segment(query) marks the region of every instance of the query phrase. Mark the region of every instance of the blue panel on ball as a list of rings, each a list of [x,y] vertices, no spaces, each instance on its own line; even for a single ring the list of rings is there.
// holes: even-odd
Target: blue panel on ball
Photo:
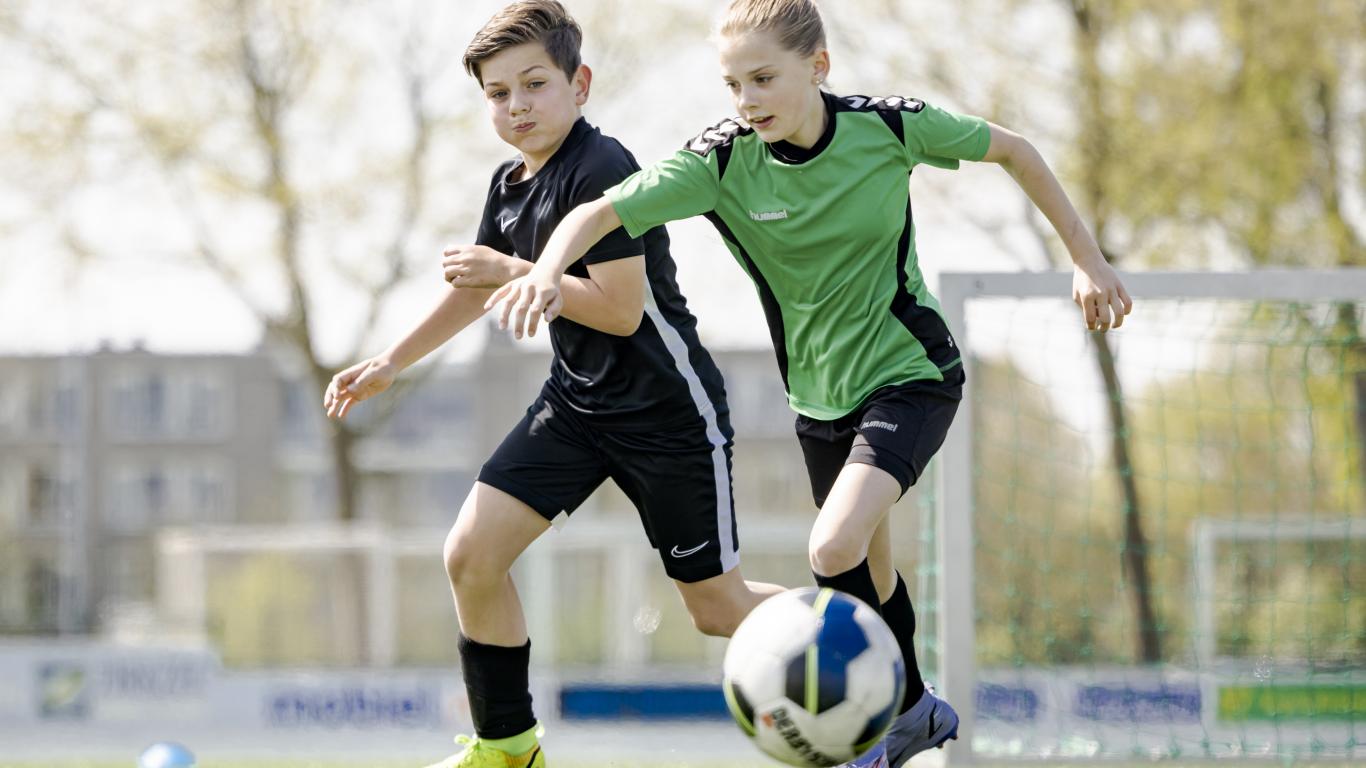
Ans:
[[[139,759],[139,768],[193,768],[196,764],[195,759],[191,752],[182,745],[172,742],[160,742],[153,745],[143,752]]]
[[[846,678],[848,664],[869,648],[870,644],[862,628],[854,618],[856,600],[841,593],[835,593],[826,606],[816,641],[818,652],[818,690],[816,714],[829,710],[844,700],[846,693]]]

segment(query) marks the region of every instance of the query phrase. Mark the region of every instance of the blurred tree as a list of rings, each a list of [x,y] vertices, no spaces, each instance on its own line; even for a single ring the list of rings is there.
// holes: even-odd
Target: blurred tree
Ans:
[[[487,127],[482,99],[459,63],[465,40],[504,3],[491,0],[474,9],[433,2],[202,0],[152,8],[129,2],[98,5],[21,0],[0,7],[0,38],[12,44],[32,77],[3,106],[13,117],[6,174],[25,181],[17,191],[61,233],[76,266],[96,259],[159,256],[181,263],[191,258],[220,278],[255,316],[268,340],[281,344],[304,364],[306,380],[319,396],[337,366],[376,351],[375,324],[416,275],[434,280],[441,237],[472,234],[495,157],[513,154]],[[580,12],[598,68],[624,72],[646,55],[650,33],[672,28],[694,31],[677,4],[663,3],[650,14],[628,14],[622,0],[612,0]],[[393,405],[390,397],[369,419],[329,424],[340,520],[358,517],[353,450],[358,437],[378,426]],[[97,201],[103,210],[90,211],[86,194],[150,171],[160,186],[142,198]],[[163,241],[122,243],[107,233],[110,219],[150,216]],[[344,326],[351,341],[341,350],[323,346],[321,325]],[[638,36],[611,33],[631,17]]]
[[[172,262],[193,259],[217,276],[253,314],[267,338],[304,364],[304,376],[319,397],[337,362],[336,351],[322,349],[316,312],[321,294],[343,290],[351,301],[344,322],[357,330],[341,359],[352,360],[376,343],[370,334],[382,309],[415,270],[415,253],[431,249],[435,232],[468,227],[471,213],[454,222],[433,210],[433,197],[447,202],[450,192],[439,187],[443,163],[437,134],[469,130],[478,114],[478,101],[439,98],[454,74],[441,38],[451,24],[431,24],[420,8],[408,13],[360,3],[201,0],[153,9],[124,3],[77,10],[72,4],[22,3],[8,12],[0,31],[28,53],[28,64],[44,84],[17,107],[18,141],[36,194],[59,222],[70,251],[80,263],[170,252]],[[349,521],[357,517],[353,452],[360,426],[331,422],[327,434],[336,474],[338,518]],[[149,171],[160,188],[140,200],[100,200],[100,212],[80,208],[84,196]],[[121,243],[106,219],[155,215],[162,242]]]

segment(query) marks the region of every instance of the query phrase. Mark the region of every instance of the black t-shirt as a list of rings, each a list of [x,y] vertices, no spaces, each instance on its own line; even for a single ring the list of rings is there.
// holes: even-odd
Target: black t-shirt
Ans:
[[[723,383],[716,366],[697,338],[696,324],[677,285],[675,265],[669,253],[669,238],[663,226],[648,230],[641,239],[633,239],[621,227],[608,234],[567,270],[569,276],[588,277],[587,265],[643,255],[649,284],[641,326],[629,337],[609,335],[560,317],[549,325],[554,358],[544,394],[583,415],[594,426],[605,430],[646,431],[683,427],[700,421],[730,437]],[[533,178],[513,180],[524,164],[520,156],[502,164],[493,177],[476,243],[534,263],[558,223],[578,205],[599,199],[605,191],[640,169],[634,157],[621,144],[579,118],[557,152]]]

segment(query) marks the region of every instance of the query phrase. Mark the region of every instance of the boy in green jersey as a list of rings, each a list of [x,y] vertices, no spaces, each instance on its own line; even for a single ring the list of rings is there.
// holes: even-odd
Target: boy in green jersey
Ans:
[[[913,651],[914,614],[904,582],[892,566],[889,509],[917,479],[942,443],[960,400],[964,380],[961,356],[918,267],[906,174],[920,164],[955,170],[963,160],[997,163],[1006,169],[1056,229],[1075,263],[1073,294],[1089,330],[1119,328],[1133,303],[1038,151],[1022,137],[979,118],[954,114],[912,98],[835,96],[820,89],[831,67],[819,12],[811,0],[733,0],[718,32],[722,73],[740,115],[704,131],[674,155],[634,175],[564,218],[531,273],[502,287],[487,304],[503,303],[501,320],[528,334],[560,313],[560,272],[601,237],[621,225],[631,234],[673,220],[704,214],[711,221],[755,285],[767,318],[819,512],[811,534],[808,552],[816,583],[849,592],[878,609],[897,637],[906,661],[908,693],[901,712],[883,742],[850,766],[902,766],[915,754],[957,737],[958,715],[923,683]]]

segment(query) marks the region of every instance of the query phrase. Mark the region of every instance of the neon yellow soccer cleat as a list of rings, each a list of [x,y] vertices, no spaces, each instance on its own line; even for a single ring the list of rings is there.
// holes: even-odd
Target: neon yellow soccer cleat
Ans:
[[[539,745],[519,756],[513,756],[487,745],[476,737],[458,736],[455,742],[464,746],[463,750],[426,768],[546,768],[546,760]]]

